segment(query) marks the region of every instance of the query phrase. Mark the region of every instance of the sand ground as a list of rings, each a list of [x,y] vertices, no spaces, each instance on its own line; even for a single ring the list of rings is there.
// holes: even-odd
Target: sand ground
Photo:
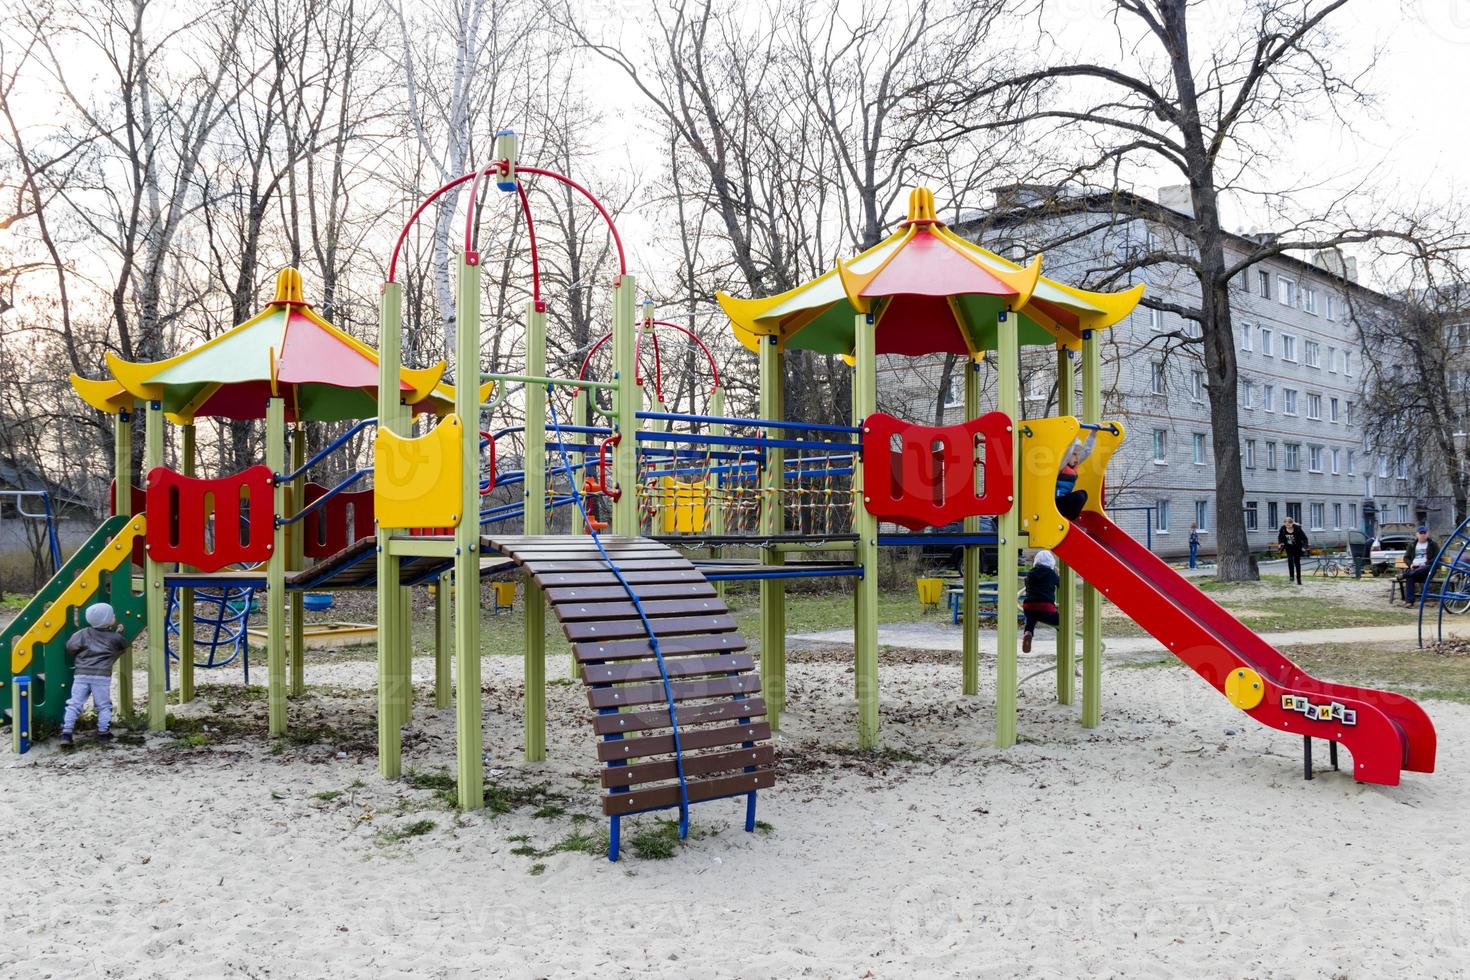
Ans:
[[[497,808],[462,816],[445,807],[428,780],[387,782],[375,775],[372,663],[348,660],[311,667],[312,696],[290,708],[297,740],[271,743],[259,733],[264,704],[222,680],[177,712],[198,745],[170,734],[65,755],[48,744],[23,757],[0,755],[0,819],[16,835],[5,865],[7,912],[0,975],[23,977],[625,977],[1198,976],[1451,977],[1470,971],[1470,778],[1457,762],[1470,731],[1470,706],[1429,702],[1440,740],[1440,773],[1408,774],[1400,787],[1363,786],[1327,769],[1324,747],[1316,780],[1302,781],[1299,741],[1252,725],[1185,668],[1115,665],[1105,673],[1105,724],[1092,732],[1077,725],[1077,708],[1056,705],[1045,675],[1022,689],[1019,746],[991,748],[993,688],[962,698],[957,660],[944,654],[884,651],[883,755],[855,756],[849,654],[832,649],[793,657],[779,785],[760,797],[761,831],[744,834],[739,800],[695,806],[692,838],[667,861],[628,855],[619,863],[553,846],[599,829],[595,766],[579,688],[551,687],[547,763],[520,765],[519,662],[486,661],[487,773]],[[405,765],[421,775],[453,768],[453,711],[418,707],[406,738]],[[431,660],[415,662],[421,704],[430,703]],[[656,825],[642,816],[624,838]]]

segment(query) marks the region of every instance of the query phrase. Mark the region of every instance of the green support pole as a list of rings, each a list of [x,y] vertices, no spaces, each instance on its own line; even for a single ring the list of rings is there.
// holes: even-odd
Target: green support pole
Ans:
[[[178,593],[179,623],[178,647],[180,668],[179,672],[178,699],[181,704],[191,702],[195,696],[195,667],[193,657],[196,630],[195,621],[194,588],[180,588]],[[191,422],[183,425],[180,456],[182,474],[187,477],[197,476],[196,432],[195,425]]]
[[[285,575],[287,559],[286,525],[277,525],[274,530],[273,544],[267,564],[267,621],[268,729],[271,736],[283,736],[287,728],[286,614]],[[285,473],[285,405],[283,397],[276,396],[268,399],[266,418],[266,463],[274,474]],[[287,487],[282,481],[275,481],[273,514],[282,515],[286,508]]]
[[[304,596],[299,589],[289,592],[289,639],[290,693],[294,698],[305,694],[304,667]],[[289,568],[294,571],[303,569],[305,562],[303,524],[299,522],[289,529]],[[307,460],[305,424],[298,422],[294,431],[291,449],[291,471],[295,472],[303,468]],[[290,508],[292,517],[303,508],[305,477],[299,474],[291,483]]]
[[[163,580],[165,567],[149,555],[145,564],[146,607],[148,630],[148,697],[147,701],[148,729],[160,733],[166,729],[167,717],[166,693],[168,664],[166,648],[166,599]],[[164,416],[161,403],[152,401],[147,404],[145,426],[145,473],[164,463]]]
[[[975,545],[966,545],[963,552],[962,619],[962,694],[972,696],[979,694],[979,613],[978,604],[980,569],[980,548]],[[979,364],[969,359],[964,366],[964,401],[965,419],[976,419],[980,413],[980,383]],[[978,534],[981,529],[980,517],[972,516],[965,519],[963,527],[966,534]],[[978,485],[981,475],[978,464],[973,475]]]
[[[437,582],[435,608],[435,707],[441,709],[449,707],[451,700],[452,683],[451,672],[451,654],[453,629],[451,588],[452,576],[447,572],[439,576]]]
[[[1082,725],[1088,728],[1098,727],[1101,720],[1101,598],[1093,584],[1085,583],[1083,587],[1083,646]],[[1097,336],[1094,331],[1083,331],[1082,382],[1083,421],[1098,424],[1101,420],[1100,355]]]
[[[524,651],[524,756],[526,762],[539,762],[545,759],[546,716],[545,607],[541,590],[528,573],[523,579]],[[524,534],[541,535],[546,533],[546,468],[545,428],[547,389],[537,383],[525,386],[526,413],[524,475]],[[527,310],[526,375],[534,377],[544,376],[546,367],[546,315],[544,305],[532,301]]]
[[[479,809],[484,801],[483,731],[480,650],[479,565],[479,465],[480,283],[480,265],[463,252],[458,261],[456,309],[456,411],[461,419],[463,469],[459,516],[455,531],[455,645],[458,655],[458,680],[456,702],[456,747],[458,802],[463,811]],[[528,433],[536,426],[527,424]]]
[[[636,414],[640,407],[641,390],[636,380],[635,279],[630,275],[622,275],[616,283],[613,300],[613,369],[616,382],[614,428],[619,440],[612,451],[614,479],[619,495],[612,505],[611,531],[616,535],[637,536],[640,532],[638,515],[636,445],[637,421]]]
[[[767,705],[767,717],[773,729],[779,730],[786,694],[785,671],[785,587],[782,579],[767,579],[759,581],[761,682]],[[759,532],[763,537],[781,534],[784,528],[782,493],[784,478],[784,450],[777,448],[767,449],[764,467],[760,473]],[[774,336],[761,340],[759,351],[759,406],[761,418],[779,420],[784,419],[784,354]],[[773,548],[763,548],[761,552],[762,565],[784,564],[784,555]]]
[[[132,489],[131,467],[133,413],[124,409],[116,417],[114,433],[114,513],[120,516],[132,516]],[[131,723],[135,719],[134,680],[134,658],[131,644],[119,660],[119,704],[122,717]],[[133,581],[133,566],[129,562],[120,573],[126,576],[127,588],[131,589]]]
[[[726,513],[721,494],[722,478],[717,474],[712,474],[709,478],[709,495],[710,533],[717,537],[723,535],[726,529]],[[717,417],[725,417],[725,393],[722,386],[716,386],[711,393],[710,406],[710,415]],[[713,436],[720,437],[726,434],[727,428],[724,423],[712,423],[709,430]],[[715,584],[717,596],[723,602],[726,597],[726,589],[724,580]],[[720,558],[725,550],[718,546],[711,548],[711,557]]]
[[[852,481],[854,487],[853,526],[857,539],[853,558],[863,571],[855,586],[855,680],[859,713],[858,742],[861,750],[877,747],[879,731],[879,706],[877,636],[878,519],[867,509],[862,466],[854,466]],[[858,314],[855,321],[854,375],[852,388],[854,425],[862,426],[867,418],[876,412],[876,325],[872,315]]]
[[[402,742],[396,650],[401,634],[397,620],[401,614],[399,560],[388,552],[392,531],[379,527],[376,533],[376,547],[378,618],[378,769],[383,778],[395,778],[400,775]],[[401,402],[400,386],[402,285],[395,282],[382,286],[379,338],[379,429],[405,435],[406,429],[397,410]]]
[[[1057,605],[1060,623],[1057,632],[1056,695],[1059,704],[1071,705],[1075,698],[1075,627],[1076,621],[1075,574],[1065,563],[1058,560],[1059,583],[1057,591]],[[1071,350],[1060,346],[1057,351],[1057,416],[1074,415],[1074,370]]]
[[[1018,685],[1017,662],[1017,636],[1019,533],[1019,513],[1016,506],[1023,467],[1016,464],[1011,506],[998,520],[997,577],[997,683],[995,736],[997,747],[1004,748],[1015,744]],[[1000,313],[997,350],[997,408],[1012,420],[1010,435],[1012,458],[1019,461],[1020,387],[1018,326],[1013,313]]]

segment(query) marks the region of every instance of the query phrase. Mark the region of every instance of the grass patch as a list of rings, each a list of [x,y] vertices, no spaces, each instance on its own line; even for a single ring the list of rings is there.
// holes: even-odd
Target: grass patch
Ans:
[[[458,808],[457,777],[446,770],[425,771],[410,769],[404,775],[404,781],[413,788],[431,791],[436,801],[449,809]]]
[[[1283,652],[1307,671],[1325,680],[1405,693],[1417,699],[1435,699],[1470,704],[1470,657],[1440,654],[1408,644],[1388,645],[1353,645],[1324,645],[1289,648]]]
[[[400,826],[379,832],[379,838],[381,842],[386,844],[395,843],[407,839],[426,835],[436,828],[436,822],[430,819],[419,819]]]
[[[1181,661],[1176,658],[1160,658],[1147,660],[1127,661],[1109,664],[1109,669],[1123,669],[1138,670],[1173,667],[1181,665]]]
[[[762,820],[757,820],[755,823],[755,828],[757,832],[764,834],[771,834],[774,830],[774,826]]]
[[[554,805],[558,807],[567,802],[564,796],[550,792],[546,783],[540,783],[527,786],[508,786],[492,782],[485,785],[485,808],[493,818],[527,806],[536,806],[540,810]]]
[[[209,736],[201,732],[183,734],[174,740],[171,747],[178,748],[196,748],[203,747],[209,744]]]
[[[546,864],[537,862],[528,869],[528,873],[532,876],[540,876],[546,871]]]
[[[552,846],[546,853],[550,854],[559,853],[580,853],[596,856],[605,855],[608,845],[608,836],[606,832],[599,834],[574,831]]]
[[[565,815],[566,811],[564,807],[554,804],[547,804],[536,810],[532,815],[534,818],[547,819],[559,817]]]
[[[340,798],[344,795],[344,791],[340,790],[326,790],[314,794],[313,798],[323,802],[332,802]]]
[[[677,820],[659,819],[654,826],[641,829],[627,838],[627,845],[634,855],[641,859],[650,860],[664,860],[673,858],[681,842],[679,838]]]
[[[539,849],[528,843],[523,843],[512,849],[511,853],[518,856],[536,857],[540,856]]]
[[[925,757],[908,750],[885,746],[873,749],[861,749],[853,746],[839,745],[832,748],[833,755],[892,764],[903,763],[922,763],[926,761]]]

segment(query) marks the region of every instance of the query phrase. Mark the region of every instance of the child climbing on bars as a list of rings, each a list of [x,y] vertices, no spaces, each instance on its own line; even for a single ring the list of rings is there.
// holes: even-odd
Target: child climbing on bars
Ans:
[[[111,741],[110,725],[112,708],[110,688],[114,663],[128,650],[130,644],[121,634],[122,626],[118,623],[112,605],[97,602],[86,609],[85,616],[88,626],[75,632],[66,642],[66,652],[75,659],[70,697],[66,703],[60,743],[65,748],[72,747],[74,728],[90,695],[97,714],[98,739],[105,742]]]
[[[1080,465],[1091,453],[1095,445],[1096,432],[1092,431],[1085,440],[1076,442],[1070,447],[1059,469],[1056,487],[1056,504],[1059,512],[1069,521],[1074,520],[1079,516],[1088,499],[1087,491],[1076,489]]]
[[[1056,604],[1056,593],[1059,583],[1056,557],[1048,550],[1040,550],[1034,558],[1032,567],[1025,577],[1025,593],[1022,606],[1024,615],[1024,630],[1022,640],[1022,651],[1030,653],[1034,630],[1038,621],[1059,629],[1059,616]]]

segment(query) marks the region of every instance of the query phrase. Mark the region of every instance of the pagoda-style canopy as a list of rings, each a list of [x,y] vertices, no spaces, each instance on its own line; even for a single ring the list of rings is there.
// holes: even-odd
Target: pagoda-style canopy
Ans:
[[[944,353],[977,357],[996,347],[1001,313],[1009,309],[1021,344],[1080,347],[1083,331],[1109,327],[1135,308],[1144,290],[1141,284],[1121,293],[1101,293],[1074,288],[1040,275],[1041,258],[1024,268],[951,232],[936,216],[932,192],[921,187],[910,193],[908,218],[895,234],[810,282],[766,299],[743,299],[716,294],[739,340],[754,351],[761,336],[777,336],[784,348],[852,356],[856,314],[876,315],[876,353],[912,355]]]
[[[253,318],[185,353],[154,363],[131,363],[107,353],[110,378],[92,381],[72,374],[73,387],[89,405],[111,414],[131,407],[135,401],[159,401],[173,422],[188,423],[201,416],[244,420],[265,418],[267,399],[277,394],[284,399],[287,421],[336,421],[377,417],[378,353],[325,320],[304,300],[300,273],[290,267],[278,273],[274,298]],[[453,389],[439,383],[446,366],[441,362],[427,369],[402,369],[400,389],[413,411],[445,414],[453,410]]]

